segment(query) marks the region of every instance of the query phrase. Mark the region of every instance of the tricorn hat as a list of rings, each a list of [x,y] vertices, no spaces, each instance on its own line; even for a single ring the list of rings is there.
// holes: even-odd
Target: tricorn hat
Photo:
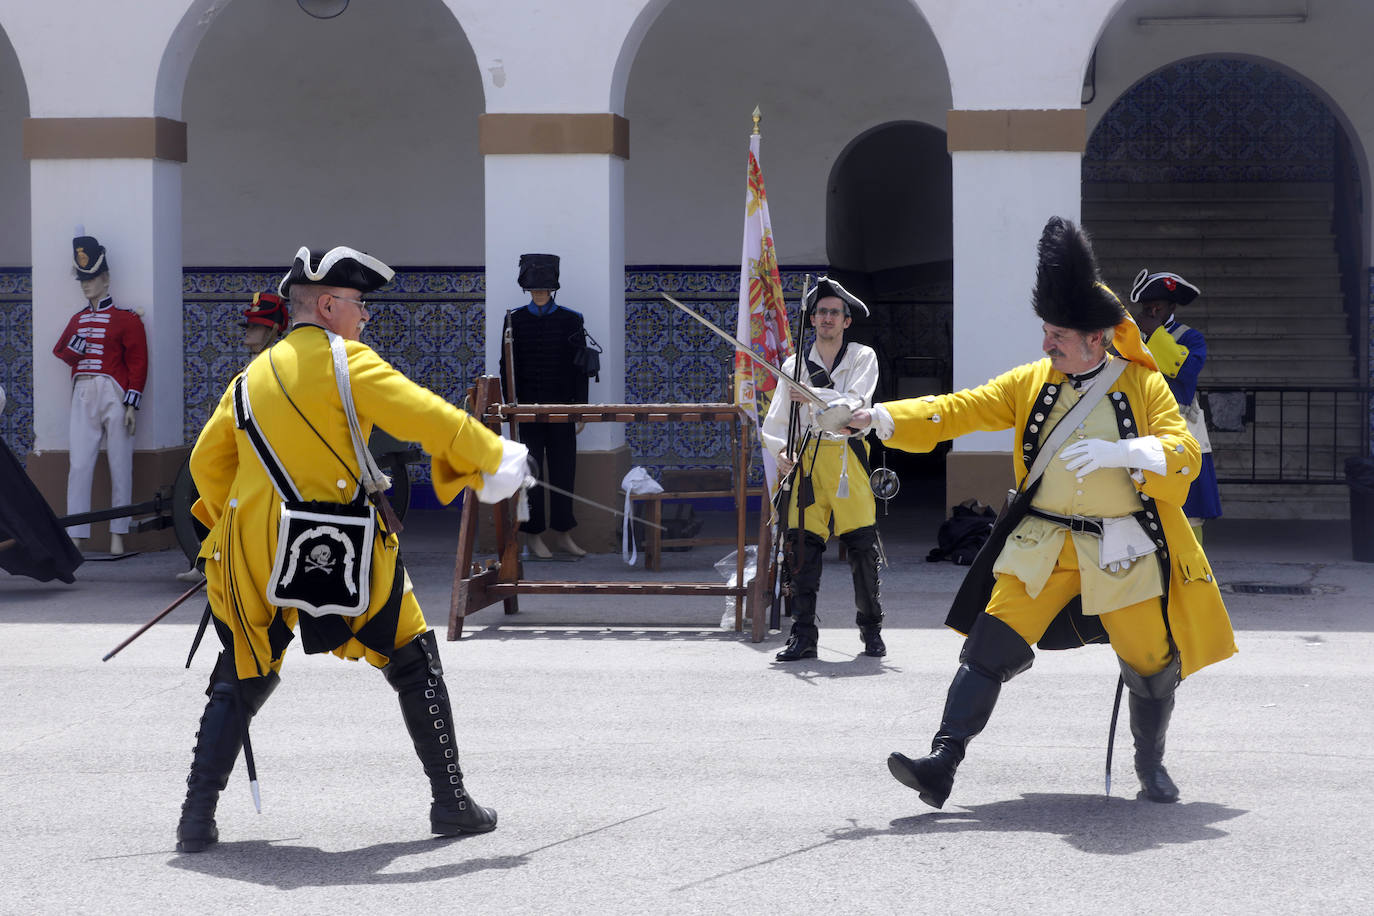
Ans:
[[[1047,221],[1038,244],[1038,263],[1032,302],[1035,314],[1048,324],[1084,332],[1115,328],[1126,316],[1126,310],[1116,295],[1101,279],[1090,241],[1086,233],[1071,221],[1055,216]]]
[[[245,327],[259,325],[284,331],[290,321],[283,297],[269,292],[260,292],[253,295],[252,306],[243,312]]]
[[[520,255],[519,263],[518,284],[522,290],[559,290],[559,270],[560,258],[556,254],[530,253]]]
[[[87,235],[77,235],[73,240],[73,263],[76,276],[82,280],[94,278],[108,271],[105,248],[101,246],[95,237]]]
[[[870,313],[865,303],[847,290],[837,281],[830,278],[826,275],[822,275],[816,281],[815,285],[808,291],[803,302],[803,308],[808,314],[814,307],[816,302],[821,298],[836,297],[844,302],[846,315],[851,315],[852,308],[860,311],[864,317],[868,317]]]
[[[346,246],[338,246],[322,254],[303,246],[297,252],[291,268],[283,277],[278,286],[278,295],[288,297],[291,286],[297,283],[339,287],[358,290],[362,294],[370,293],[390,282],[395,271],[375,257]]]
[[[1143,268],[1135,278],[1130,298],[1133,303],[1162,301],[1181,306],[1189,304],[1200,294],[1200,290],[1180,276],[1171,272],[1159,272],[1151,274]]]

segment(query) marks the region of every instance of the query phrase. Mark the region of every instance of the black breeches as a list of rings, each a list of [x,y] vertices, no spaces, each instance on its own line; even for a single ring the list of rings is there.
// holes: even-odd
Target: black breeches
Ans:
[[[518,425],[519,438],[539,465],[541,479],[547,479],[549,483],[568,492],[574,491],[577,450],[575,425],[571,423],[545,423],[525,422]],[[547,491],[543,486],[536,486],[529,493],[530,519],[519,527],[521,531],[536,535],[548,527],[561,532],[569,531],[577,525],[573,510],[573,500],[565,495]],[[549,504],[549,523],[546,524],[544,501],[547,492]]]

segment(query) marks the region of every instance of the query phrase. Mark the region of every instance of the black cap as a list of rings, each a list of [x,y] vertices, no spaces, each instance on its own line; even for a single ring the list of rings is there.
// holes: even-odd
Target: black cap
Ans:
[[[1181,306],[1189,304],[1200,294],[1200,290],[1175,273],[1167,272],[1148,273],[1147,269],[1142,269],[1135,278],[1130,298],[1133,303],[1162,301]]]
[[[857,309],[862,312],[863,316],[868,317],[870,313],[865,303],[847,290],[838,281],[831,279],[826,275],[822,275],[817,279],[815,284],[805,297],[803,303],[804,310],[808,313],[812,310],[816,302],[821,298],[834,297],[840,298],[845,304],[846,315],[850,315],[852,309]]]
[[[73,239],[73,261],[74,269],[78,279],[91,279],[109,271],[106,258],[106,251],[93,236],[85,235],[79,235]]]
[[[559,256],[551,254],[530,253],[520,255],[519,263],[518,284],[522,290],[559,290]]]
[[[299,248],[291,268],[278,284],[278,295],[288,297],[291,286],[298,283],[355,289],[365,295],[389,283],[395,272],[379,259],[349,247],[338,246],[322,254],[305,247]]]
[[[1071,221],[1055,216],[1047,221],[1038,244],[1038,264],[1032,302],[1035,314],[1048,324],[1085,332],[1113,328],[1126,317],[1126,310],[1116,295],[1101,279],[1088,235]]]

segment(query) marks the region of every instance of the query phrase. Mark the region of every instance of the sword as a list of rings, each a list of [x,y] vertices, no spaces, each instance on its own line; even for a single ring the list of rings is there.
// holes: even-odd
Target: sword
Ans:
[[[536,480],[532,486],[537,486],[546,488],[552,492],[565,496],[623,518],[625,514],[619,510],[578,495],[570,491],[553,485],[543,480]],[[667,530],[665,526],[651,522],[645,519],[633,518],[635,523],[653,527],[666,532]]]
[[[748,345],[722,329],[706,318],[666,293],[661,293],[664,299],[683,311],[737,348],[780,381],[799,392],[821,412],[831,407],[808,387],[788,376],[757,353]]]

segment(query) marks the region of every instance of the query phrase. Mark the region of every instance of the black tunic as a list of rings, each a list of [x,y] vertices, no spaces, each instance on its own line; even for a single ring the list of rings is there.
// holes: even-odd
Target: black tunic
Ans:
[[[550,314],[537,316],[527,305],[511,312],[510,319],[513,334],[512,346],[515,374],[515,392],[504,391],[505,400],[526,404],[586,404],[588,399],[588,377],[574,364],[574,357],[584,345],[585,336],[583,316],[578,312],[556,305]],[[501,360],[501,378],[507,387],[509,378],[504,345]]]

